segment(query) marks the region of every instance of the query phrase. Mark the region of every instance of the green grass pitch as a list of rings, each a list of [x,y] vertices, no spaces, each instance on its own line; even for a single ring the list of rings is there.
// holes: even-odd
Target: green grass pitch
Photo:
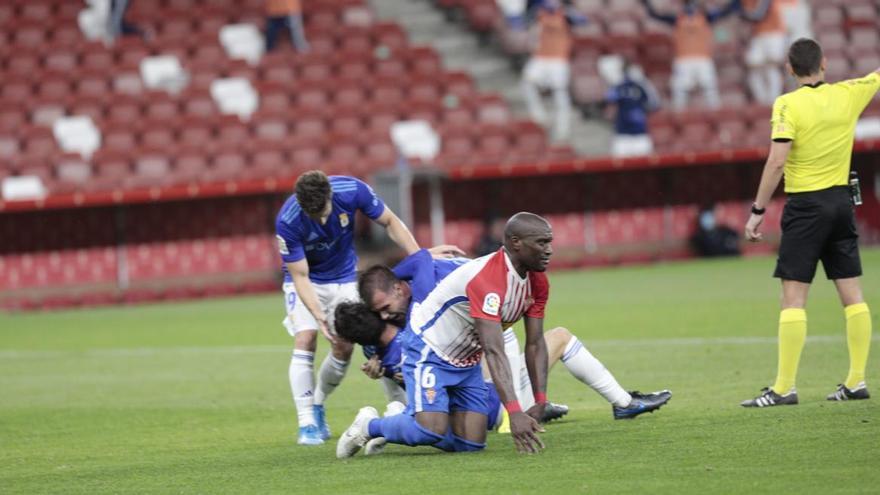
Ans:
[[[508,436],[490,433],[487,450],[474,454],[444,454],[428,448],[389,447],[382,457],[335,460],[335,441],[362,405],[384,406],[381,388],[360,373],[358,353],[346,380],[327,403],[334,438],[322,447],[302,447],[295,445],[295,414],[286,376],[292,342],[282,327],[281,294],[183,303],[0,316],[0,493],[295,493],[299,494],[496,493],[762,493],[880,493],[880,397],[855,403],[829,403],[823,399],[845,376],[848,365],[843,315],[832,286],[820,272],[810,297],[808,339],[798,376],[800,406],[748,411],[737,405],[771,382],[775,374],[779,283],[770,278],[774,259],[765,257],[739,260],[705,261],[571,272],[551,272],[551,299],[545,325],[570,327],[626,388],[647,391],[669,387],[675,396],[661,411],[630,421],[612,421],[610,406],[557,365],[551,372],[549,397],[573,408],[565,420],[548,425],[542,455],[517,455]],[[877,329],[880,306],[880,249],[863,252],[865,290]],[[879,395],[880,359],[875,348],[868,370],[869,383]],[[318,359],[322,359],[328,347],[321,342]]]

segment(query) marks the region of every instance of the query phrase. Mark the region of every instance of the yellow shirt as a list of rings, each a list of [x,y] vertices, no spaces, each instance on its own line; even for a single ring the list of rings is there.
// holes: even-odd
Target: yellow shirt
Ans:
[[[876,72],[864,77],[831,84],[824,83],[816,87],[805,86],[777,98],[774,104],[771,121],[771,139],[792,139],[792,147],[784,166],[785,192],[790,193],[820,190],[835,186],[848,184],[855,126],[859,116],[880,87],[880,76]]]

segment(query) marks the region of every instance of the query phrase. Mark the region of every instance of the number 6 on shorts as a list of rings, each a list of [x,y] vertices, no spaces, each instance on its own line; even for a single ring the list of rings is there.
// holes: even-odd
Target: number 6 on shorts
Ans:
[[[434,387],[436,383],[436,378],[432,371],[433,366],[427,366],[422,370],[421,379],[421,387],[424,389],[430,389]]]

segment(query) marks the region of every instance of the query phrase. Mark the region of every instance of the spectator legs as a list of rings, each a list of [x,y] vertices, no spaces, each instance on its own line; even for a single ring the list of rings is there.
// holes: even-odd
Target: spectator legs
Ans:
[[[285,26],[286,18],[282,17],[267,17],[265,36],[266,46],[266,52],[270,52],[274,48],[279,30]]]
[[[553,59],[533,58],[527,63],[523,73],[522,89],[527,106],[532,119],[543,125],[550,123],[541,99],[540,88],[544,87],[552,89],[555,109],[555,122],[553,128],[553,139],[558,140],[563,140],[568,138],[570,132],[571,114],[571,103],[569,87],[570,79],[570,67],[567,61],[559,59]]]
[[[292,42],[297,51],[301,53],[307,52],[310,48],[305,36],[305,32],[302,19],[302,15],[296,15],[292,14],[287,17],[287,26],[290,32]]]
[[[547,117],[546,112],[541,101],[541,96],[539,90],[539,81],[537,76],[540,71],[540,66],[535,63],[537,62],[533,59],[526,64],[521,85],[524,97],[532,120],[543,125],[547,122]]]
[[[556,122],[553,131],[553,138],[558,141],[564,140],[568,138],[570,132],[571,114],[571,102],[568,85],[560,87],[553,88],[553,96],[555,104],[556,118]]]

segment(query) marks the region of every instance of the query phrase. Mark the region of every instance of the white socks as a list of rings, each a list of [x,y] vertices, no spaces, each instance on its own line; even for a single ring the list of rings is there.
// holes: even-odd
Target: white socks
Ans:
[[[576,378],[591,387],[613,405],[620,407],[625,407],[629,405],[632,399],[629,393],[624,390],[605,366],[590,353],[576,337],[572,337],[566,346],[562,357],[562,361],[571,374]]]
[[[521,396],[522,382],[521,378],[522,360],[521,353],[517,337],[513,329],[509,328],[503,332],[504,346],[505,354],[509,362],[513,388],[524,410],[526,409],[523,403],[523,397]],[[531,390],[528,394],[531,395]]]
[[[314,352],[312,352],[294,349],[289,368],[289,377],[291,389],[298,415],[298,423],[300,427],[317,424],[313,414],[314,395],[313,370]]]
[[[517,337],[513,329],[509,328],[503,332],[505,353],[510,363],[512,382],[515,393],[522,409],[527,410],[535,404],[531,383],[527,368],[524,364],[526,359],[520,350]]]
[[[346,373],[349,363],[348,361],[341,361],[334,357],[331,351],[322,363],[319,371],[317,380],[318,384],[315,392],[314,403],[321,406],[327,398],[341,382]]]
[[[403,388],[390,378],[383,376],[380,380],[387,400],[390,402],[400,402],[406,404],[407,402],[406,390]]]

